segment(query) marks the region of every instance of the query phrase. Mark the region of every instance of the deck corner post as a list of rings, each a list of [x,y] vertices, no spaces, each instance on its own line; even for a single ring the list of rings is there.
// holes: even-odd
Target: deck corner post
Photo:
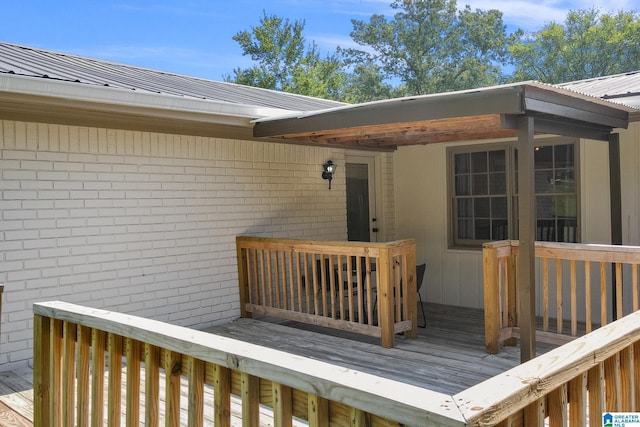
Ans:
[[[499,282],[498,266],[497,251],[495,247],[488,243],[483,245],[483,266],[484,288],[484,297],[485,335],[485,340],[486,352],[490,354],[495,354],[499,352],[500,309]]]
[[[49,427],[53,418],[50,412],[51,406],[50,384],[51,372],[51,343],[50,318],[38,315],[34,316],[34,364],[33,375],[34,397],[34,427]]]
[[[389,247],[380,251],[379,268],[379,276],[381,283],[378,284],[378,291],[379,295],[378,299],[379,309],[379,322],[381,330],[381,345],[385,348],[392,348],[395,344],[394,319],[393,312],[394,308],[393,283],[394,278],[393,274],[391,254]]]
[[[252,314],[248,311],[246,306],[249,302],[249,292],[250,292],[248,276],[247,257],[247,249],[242,246],[243,236],[236,236],[236,242],[238,271],[239,293],[241,318],[251,318]]]

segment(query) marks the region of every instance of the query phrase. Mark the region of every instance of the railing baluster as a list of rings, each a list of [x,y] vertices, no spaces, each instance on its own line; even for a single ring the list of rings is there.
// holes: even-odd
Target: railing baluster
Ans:
[[[622,263],[617,262],[619,263],[615,263],[616,287],[616,319],[623,317],[623,288],[622,267]]]
[[[272,381],[272,388],[274,420],[274,427],[291,427],[293,419],[292,390],[290,387]]]
[[[108,340],[109,363],[108,386],[108,425],[114,427],[119,427],[121,423],[122,370],[123,345],[121,337],[112,333],[108,333]]]
[[[168,350],[164,352],[163,365],[165,376],[165,398],[166,412],[165,423],[166,427],[176,426],[180,424],[180,404],[181,384],[180,382],[182,369],[181,360],[181,354]]]
[[[620,366],[621,394],[620,398],[621,402],[621,407],[623,412],[633,412],[635,403],[635,392],[632,379],[634,375],[633,352],[633,346],[630,346],[620,352]]]
[[[556,319],[557,333],[562,335],[563,327],[563,289],[562,282],[563,284],[562,269],[562,259],[556,259]]]
[[[567,427],[568,413],[568,388],[566,382],[549,394],[548,405],[549,427],[563,426]]]
[[[638,264],[631,264],[632,274],[632,301],[633,311],[637,311],[640,307],[639,303],[638,276]]]
[[[64,325],[62,320],[56,319],[51,322],[51,357],[52,365],[51,402],[50,400],[52,417],[51,422],[53,426],[60,426],[63,422],[63,382],[62,377],[63,373],[64,353]]]
[[[260,416],[259,412],[260,396],[260,378],[249,374],[245,372],[241,372],[241,387],[242,409],[242,423],[244,427],[251,427],[258,426]]]
[[[145,353],[144,357],[145,363],[145,427],[159,427],[160,420],[159,419],[160,407],[159,403],[160,381],[160,348],[149,344],[145,344]]]
[[[85,326],[77,326],[77,345],[78,349],[77,354],[78,359],[76,371],[77,383],[76,398],[77,402],[76,407],[76,426],[90,426],[90,358],[91,336],[91,329]]]
[[[589,393],[588,397],[589,411],[589,420],[601,420],[602,414],[605,410],[605,404],[604,363],[599,363],[588,371],[588,385]]]
[[[218,365],[213,365],[214,373],[214,425],[217,427],[229,427],[231,424],[231,369]]]
[[[92,427],[103,427],[104,423],[104,397],[105,375],[106,351],[106,335],[103,331],[96,329],[92,329],[92,341],[91,370],[92,374],[91,381],[91,423]]]
[[[588,425],[587,420],[587,373],[582,373],[570,381],[569,382],[569,425],[574,426],[584,426]]]
[[[55,391],[52,379],[56,371],[56,367],[54,363],[60,355],[53,352],[52,333],[52,324],[57,321],[44,316],[34,315],[34,370],[33,374],[34,412],[34,427],[45,427],[61,425],[55,417],[54,408],[52,404],[52,395]]]
[[[329,402],[328,400],[311,393],[308,393],[308,417],[309,427],[329,427]]]
[[[576,268],[576,264],[575,260],[570,260],[570,277],[571,297],[571,336],[577,336],[577,325],[578,321],[577,316],[577,289]]]
[[[126,339],[125,343],[126,351],[126,423],[127,427],[139,426],[140,422],[140,372],[141,350],[139,341],[130,339]]]
[[[542,260],[542,280],[543,290],[542,288],[543,296],[543,331],[549,331],[549,277],[548,258],[544,257]]]
[[[188,427],[202,427],[204,422],[204,394],[205,372],[205,363],[201,360],[189,356],[188,389]]]
[[[608,411],[617,412],[622,411],[621,396],[620,363],[619,354],[615,354],[607,359],[604,364],[605,380],[605,389],[606,397],[605,406]]]
[[[604,262],[600,262],[600,300],[601,304],[600,308],[601,312],[601,326],[606,325],[608,320],[607,309],[607,290],[606,269],[606,265]]]
[[[63,393],[62,399],[63,403],[63,424],[69,426],[75,425],[75,403],[76,355],[76,333],[77,325],[65,320],[63,328],[63,337],[64,341],[63,356],[64,361],[63,364],[62,385]]]
[[[592,330],[592,310],[591,287],[591,266],[590,261],[584,261],[585,287],[585,323],[586,333],[590,333]]]

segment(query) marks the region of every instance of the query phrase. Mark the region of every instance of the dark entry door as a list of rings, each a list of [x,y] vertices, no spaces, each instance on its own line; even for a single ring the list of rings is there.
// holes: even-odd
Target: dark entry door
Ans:
[[[364,159],[365,163],[356,162],[347,162],[345,166],[346,170],[347,221],[348,233],[348,241],[362,241],[367,242],[376,240],[375,215],[373,211],[375,204],[372,195],[373,182],[370,182],[372,177],[373,169],[373,164],[372,159]]]

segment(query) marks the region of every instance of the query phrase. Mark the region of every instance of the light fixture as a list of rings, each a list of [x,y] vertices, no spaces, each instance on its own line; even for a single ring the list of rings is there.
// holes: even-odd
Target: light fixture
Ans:
[[[331,183],[333,176],[334,173],[337,166],[330,160],[329,160],[321,166],[323,166],[322,178],[329,181],[329,189],[331,189]]]

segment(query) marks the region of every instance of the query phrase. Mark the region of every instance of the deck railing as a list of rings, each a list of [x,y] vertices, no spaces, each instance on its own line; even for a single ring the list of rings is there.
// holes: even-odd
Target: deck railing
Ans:
[[[58,302],[34,304],[34,423],[36,427],[65,425],[96,426],[144,425],[154,427],[163,424],[169,426],[231,425],[233,416],[241,419],[242,425],[254,427],[262,425],[291,426],[301,420],[311,426],[444,426],[537,426],[550,425],[601,426],[603,412],[637,412],[640,408],[640,312],[636,312],[453,396],[240,341],[142,318]],[[261,407],[271,408],[273,418],[267,420]],[[205,413],[207,404],[212,410]]]
[[[34,427],[72,425],[117,427],[121,425],[155,427],[159,425],[196,427],[204,425],[228,426],[241,420],[243,426],[256,427],[263,425],[290,426],[303,419],[310,426],[389,426],[462,425],[461,420],[450,417],[442,408],[456,409],[449,396],[368,374],[241,341],[138,317],[59,302],[34,304]],[[273,413],[265,414],[260,406],[270,408]]]
[[[454,396],[455,400],[461,404],[460,409],[463,417],[469,426],[579,426],[602,427],[603,412],[636,412],[640,410],[640,312],[636,312],[616,321],[466,390]]]
[[[387,243],[334,242],[276,239],[241,236],[237,238],[241,315],[246,318],[256,314],[271,316],[380,337],[383,347],[393,347],[396,333],[404,332],[408,338],[417,337],[416,260],[414,239]]]
[[[537,340],[561,344],[574,337],[585,334],[616,319],[639,309],[638,266],[640,262],[640,247],[606,245],[536,242],[535,246],[539,315],[541,319]],[[518,302],[516,265],[519,249],[517,240],[486,243],[483,248],[486,347],[489,354],[498,352],[501,343],[518,337]]]

